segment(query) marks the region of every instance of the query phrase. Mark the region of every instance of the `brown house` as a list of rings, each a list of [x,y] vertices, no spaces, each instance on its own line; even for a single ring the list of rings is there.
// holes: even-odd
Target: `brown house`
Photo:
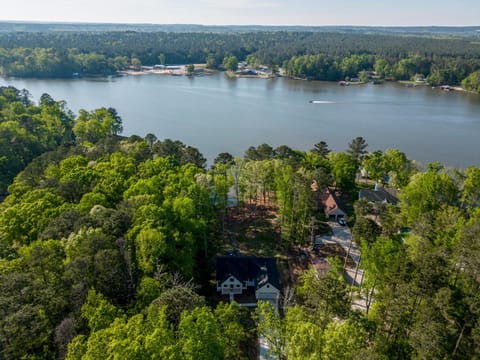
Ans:
[[[332,220],[337,220],[346,216],[345,211],[341,208],[341,204],[334,191],[333,191],[328,188],[322,193],[318,193],[318,188],[317,186],[317,199],[319,208],[324,210],[327,219]],[[314,187],[312,183],[312,191]]]

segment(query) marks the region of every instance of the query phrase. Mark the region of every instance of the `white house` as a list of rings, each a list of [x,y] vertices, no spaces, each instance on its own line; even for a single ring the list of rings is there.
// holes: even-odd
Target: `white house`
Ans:
[[[271,301],[276,307],[280,292],[280,283],[275,258],[265,258],[236,255],[221,257],[216,258],[216,283],[217,291],[224,295],[228,295],[230,302],[234,300],[240,304],[247,302],[251,302],[252,297],[256,300]]]

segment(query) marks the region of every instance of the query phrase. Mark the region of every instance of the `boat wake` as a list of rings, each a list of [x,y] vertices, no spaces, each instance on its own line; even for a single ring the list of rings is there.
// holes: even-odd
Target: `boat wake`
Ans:
[[[310,103],[317,104],[331,104],[336,103],[332,101],[318,100],[310,100]]]

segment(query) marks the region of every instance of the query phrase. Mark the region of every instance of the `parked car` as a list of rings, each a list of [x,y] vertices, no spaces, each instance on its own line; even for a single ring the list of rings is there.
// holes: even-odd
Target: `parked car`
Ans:
[[[346,224],[346,222],[344,218],[339,218],[338,221],[339,224],[343,226],[347,225]]]

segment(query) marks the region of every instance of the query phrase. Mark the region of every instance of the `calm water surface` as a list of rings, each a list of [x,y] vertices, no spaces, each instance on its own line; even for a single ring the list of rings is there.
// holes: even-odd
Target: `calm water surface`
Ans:
[[[284,144],[297,149],[308,150],[318,141],[325,140],[333,151],[344,151],[353,137],[363,136],[369,144],[369,151],[398,148],[412,158],[424,163],[437,160],[448,166],[464,167],[471,165],[480,166],[480,95],[449,92],[428,88],[407,88],[399,84],[369,85],[342,87],[332,83],[297,81],[282,78],[274,79],[229,79],[220,73],[212,76],[192,78],[155,75],[127,76],[100,81],[83,79],[61,80],[0,79],[0,85],[11,85],[29,90],[36,101],[42,93],[48,93],[57,100],[66,100],[69,108],[76,112],[82,108],[89,110],[103,106],[116,108],[123,120],[124,135],[155,133],[159,139],[169,138],[178,139],[189,145],[197,147],[211,161],[219,152],[229,152],[240,157],[249,146],[265,142],[275,147]],[[312,104],[309,100],[316,100],[322,103]]]

